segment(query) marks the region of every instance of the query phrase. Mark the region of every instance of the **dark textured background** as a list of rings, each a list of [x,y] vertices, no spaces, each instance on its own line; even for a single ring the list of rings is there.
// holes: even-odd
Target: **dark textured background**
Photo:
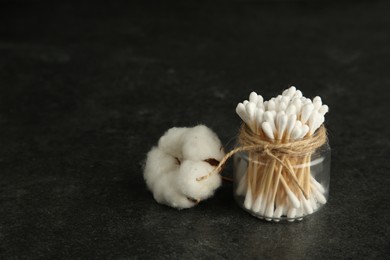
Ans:
[[[235,1],[231,2],[191,1],[157,3],[153,1],[104,3],[100,2],[7,1],[0,3],[0,258],[118,258],[127,257],[180,259],[201,258],[269,258],[302,259],[366,258],[379,259],[389,257],[389,216],[390,124],[389,120],[390,54],[390,3],[385,1],[357,2],[277,2]],[[189,210],[179,211],[156,204],[142,179],[142,163],[146,153],[166,129],[173,126],[188,126],[203,123],[214,129],[225,144],[231,147],[240,122],[234,111],[236,104],[246,98],[253,89],[269,99],[290,84],[295,84],[308,98],[319,94],[331,108],[327,121],[332,149],[330,200],[322,210],[299,223],[273,224],[252,217],[237,206],[233,200],[231,185],[227,183],[217,192],[215,197]],[[230,166],[223,174],[232,175]]]

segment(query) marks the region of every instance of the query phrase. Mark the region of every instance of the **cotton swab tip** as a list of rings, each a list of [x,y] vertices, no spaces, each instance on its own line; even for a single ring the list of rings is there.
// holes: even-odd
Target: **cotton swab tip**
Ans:
[[[268,218],[272,218],[274,213],[274,206],[272,202],[267,208],[265,213],[265,217]]]
[[[297,209],[295,208],[291,208],[288,210],[287,217],[289,222],[292,222],[296,219],[294,219],[296,215]]]
[[[255,115],[256,105],[254,103],[250,102],[245,105],[246,112],[251,122],[253,122],[255,117]]]
[[[253,201],[252,200],[252,193],[250,188],[248,188],[247,191],[245,198],[244,205],[246,209],[250,210],[252,206]]]
[[[289,189],[286,189],[286,192],[288,196],[290,202],[294,208],[298,208],[300,207],[300,203],[298,199],[294,193]]]
[[[278,207],[276,208],[273,216],[275,217],[273,218],[280,218],[282,216],[284,208],[283,205],[278,205],[280,206],[276,206]]]
[[[328,111],[329,113],[329,107],[327,105],[323,105],[318,109],[320,110],[318,110],[320,114],[325,115]]]
[[[256,92],[251,92],[249,96],[249,100],[250,102],[255,104],[257,105],[258,100],[258,96]]]
[[[262,204],[262,197],[260,196],[259,195],[253,204],[252,209],[255,212],[259,212]]]
[[[283,113],[278,112],[280,113],[277,116],[277,122],[276,120],[277,125],[277,129],[278,137],[277,135],[278,140],[281,140],[284,135],[285,130],[287,126],[288,116]]]
[[[274,136],[272,128],[270,122],[267,121],[262,123],[262,129],[264,133],[269,139],[273,140],[275,139]]]

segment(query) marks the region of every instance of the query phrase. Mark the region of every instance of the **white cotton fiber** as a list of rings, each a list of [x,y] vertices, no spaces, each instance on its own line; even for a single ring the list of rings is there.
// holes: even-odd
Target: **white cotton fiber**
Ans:
[[[176,161],[175,158],[163,152],[157,147],[153,147],[147,156],[147,161],[144,170],[144,178],[149,189],[154,191],[156,183],[160,181],[159,179],[165,175],[165,173],[172,172],[179,169],[179,166]]]
[[[203,161],[193,161],[187,160],[182,163],[180,169],[180,173],[177,179],[177,183],[178,187],[181,192],[187,194],[191,198],[198,200],[203,200],[208,198],[213,195],[215,189],[217,189],[221,184],[221,179],[219,174],[213,174],[207,178],[199,181],[196,179],[208,174],[213,171],[214,167],[208,163]]]
[[[153,147],[147,156],[144,172],[144,178],[148,187],[153,193],[155,200],[159,203],[180,209],[193,207],[200,201],[211,197],[216,189],[221,185],[221,176],[217,173],[210,176],[201,180],[196,179],[207,175],[215,169],[215,164],[209,162],[210,158],[213,162],[218,162],[223,158],[224,154],[220,141],[215,133],[212,130],[202,125],[191,128],[171,128],[161,137],[158,143],[158,147]]]
[[[183,159],[200,160],[205,160],[211,158],[215,159],[219,161],[224,157],[224,153],[223,148],[219,139],[215,133],[210,129],[203,125],[199,125],[189,129],[184,133],[183,144]]]
[[[188,128],[184,127],[180,128],[176,127],[173,127],[166,131],[165,133],[160,139],[158,143],[158,147],[163,151],[170,155],[180,159],[183,157],[182,152],[182,147],[184,140],[183,141],[184,136],[184,133],[188,131]]]
[[[155,184],[153,192],[154,199],[159,203],[162,204],[177,208],[188,208],[194,206],[196,202],[189,200],[187,196],[178,190],[176,186],[176,177],[180,172],[176,170],[169,174],[164,176],[158,180]]]

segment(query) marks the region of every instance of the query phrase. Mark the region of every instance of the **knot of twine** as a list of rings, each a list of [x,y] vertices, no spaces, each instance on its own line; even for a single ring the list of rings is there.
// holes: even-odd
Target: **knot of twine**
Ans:
[[[278,157],[289,156],[299,156],[312,154],[315,150],[323,145],[327,140],[327,134],[326,129],[323,125],[312,135],[299,140],[288,142],[281,142],[276,140],[264,139],[264,137],[255,133],[245,124],[243,124],[240,129],[238,139],[239,147],[236,148],[227,153],[215,169],[208,174],[198,178],[197,177],[197,182],[207,178],[213,174],[220,173],[228,160],[235,154],[241,152],[253,152],[268,156],[273,159],[279,162],[288,172],[294,176],[294,172],[292,168],[284,162]],[[295,183],[303,193],[305,197],[307,197],[302,188],[295,179],[293,179]]]

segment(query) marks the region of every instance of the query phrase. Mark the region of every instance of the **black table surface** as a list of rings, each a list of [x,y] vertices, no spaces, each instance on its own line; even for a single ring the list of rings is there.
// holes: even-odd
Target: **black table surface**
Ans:
[[[194,258],[231,259],[249,258],[306,259],[363,258],[380,259],[389,257],[389,210],[390,130],[389,126],[390,50],[390,3],[385,1],[350,2],[302,1],[176,1],[105,2],[51,1],[3,1],[0,5],[0,259],[39,258],[145,258],[190,259]],[[295,223],[271,223],[251,217],[234,202],[231,183],[224,183],[212,198],[191,209],[179,211],[156,203],[147,189],[142,176],[142,166],[147,152],[167,129],[174,126],[191,126],[201,123],[211,127],[230,150],[241,122],[235,113],[236,104],[245,99],[253,89],[267,99],[277,94],[290,85],[295,85],[308,97],[319,95],[330,108],[326,120],[332,152],[330,195],[328,203],[321,211]],[[230,163],[222,175],[231,176],[232,168]]]

